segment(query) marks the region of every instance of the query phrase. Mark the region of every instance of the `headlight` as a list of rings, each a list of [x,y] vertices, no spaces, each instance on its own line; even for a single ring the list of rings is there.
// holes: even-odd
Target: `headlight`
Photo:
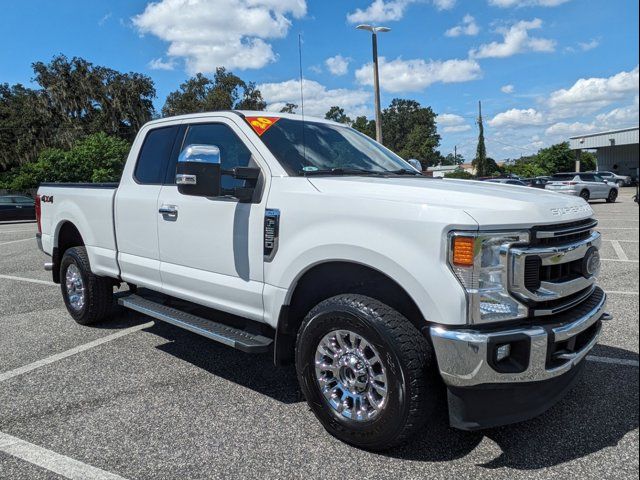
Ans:
[[[449,236],[449,263],[454,273],[466,291],[468,302],[468,323],[487,323],[505,320],[523,318],[528,316],[528,308],[509,295],[508,290],[508,275],[507,256],[509,245],[516,243],[528,242],[530,235],[526,232],[452,232]]]

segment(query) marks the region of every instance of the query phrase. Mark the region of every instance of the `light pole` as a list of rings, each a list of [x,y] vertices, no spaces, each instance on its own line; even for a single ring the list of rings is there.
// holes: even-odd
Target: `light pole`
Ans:
[[[380,143],[382,143],[382,126],[381,119],[380,94],[378,64],[377,33],[379,32],[383,33],[391,30],[390,28],[370,25],[366,24],[362,24],[355,27],[360,30],[365,30],[371,32],[372,36],[373,63],[374,83],[375,116],[376,134],[376,140]]]

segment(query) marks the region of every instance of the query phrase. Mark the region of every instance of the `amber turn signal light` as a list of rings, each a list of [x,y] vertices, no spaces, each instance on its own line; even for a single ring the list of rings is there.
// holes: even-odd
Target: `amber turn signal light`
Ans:
[[[453,256],[452,261],[455,266],[472,267],[474,263],[474,249],[475,239],[472,237],[455,236],[453,240]]]

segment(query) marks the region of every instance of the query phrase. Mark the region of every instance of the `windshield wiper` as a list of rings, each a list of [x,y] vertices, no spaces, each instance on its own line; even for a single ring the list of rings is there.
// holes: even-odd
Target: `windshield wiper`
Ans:
[[[401,169],[398,170],[390,171],[384,173],[398,175],[402,175],[421,176],[423,175],[422,173],[415,170]]]
[[[329,169],[322,169],[306,171],[301,169],[298,173],[304,176],[313,176],[332,175],[336,176],[347,175],[373,175],[375,176],[384,175],[392,172],[382,172],[366,170],[362,169],[342,168],[333,168]]]

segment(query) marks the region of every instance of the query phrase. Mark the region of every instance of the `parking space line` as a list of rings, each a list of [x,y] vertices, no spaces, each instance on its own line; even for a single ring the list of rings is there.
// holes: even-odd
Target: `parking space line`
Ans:
[[[598,230],[638,230],[638,227],[602,227],[598,226],[597,229]]]
[[[616,254],[619,258],[619,259],[624,261],[628,261],[629,259],[627,255],[622,248],[619,242],[615,240],[610,241]]]
[[[636,360],[623,359],[597,356],[592,355],[588,355],[586,358],[587,360],[600,363],[614,364],[619,365],[639,367],[639,362]]]
[[[632,292],[634,291],[605,291],[606,294],[626,295],[635,295],[635,296],[639,295],[639,292],[638,291]]]
[[[613,242],[614,241],[626,243],[639,243],[639,240],[635,240],[619,239],[615,240],[609,239],[603,239],[603,241]]]
[[[87,479],[100,480],[125,480],[125,478],[90,465],[31,443],[16,437],[0,432],[0,451],[17,458],[40,467],[69,479],[76,480],[83,480]]]
[[[31,237],[29,237],[31,238],[8,241],[0,243],[0,246],[15,243],[29,241],[34,241],[35,243],[35,238]]]
[[[54,282],[36,279],[6,275],[0,274],[0,279],[6,279],[11,280],[28,282],[33,283],[46,285],[53,286],[58,286],[58,284],[54,283]]]
[[[601,261],[621,262],[626,263],[639,263],[639,261],[637,260],[631,260],[627,259],[625,260],[621,259],[617,258],[619,259],[602,258]]]
[[[2,382],[50,364],[109,342],[149,327],[153,326],[155,322],[149,322],[144,324],[133,326],[93,341],[73,348],[57,354],[55,354],[27,365],[0,374],[0,382]]]

